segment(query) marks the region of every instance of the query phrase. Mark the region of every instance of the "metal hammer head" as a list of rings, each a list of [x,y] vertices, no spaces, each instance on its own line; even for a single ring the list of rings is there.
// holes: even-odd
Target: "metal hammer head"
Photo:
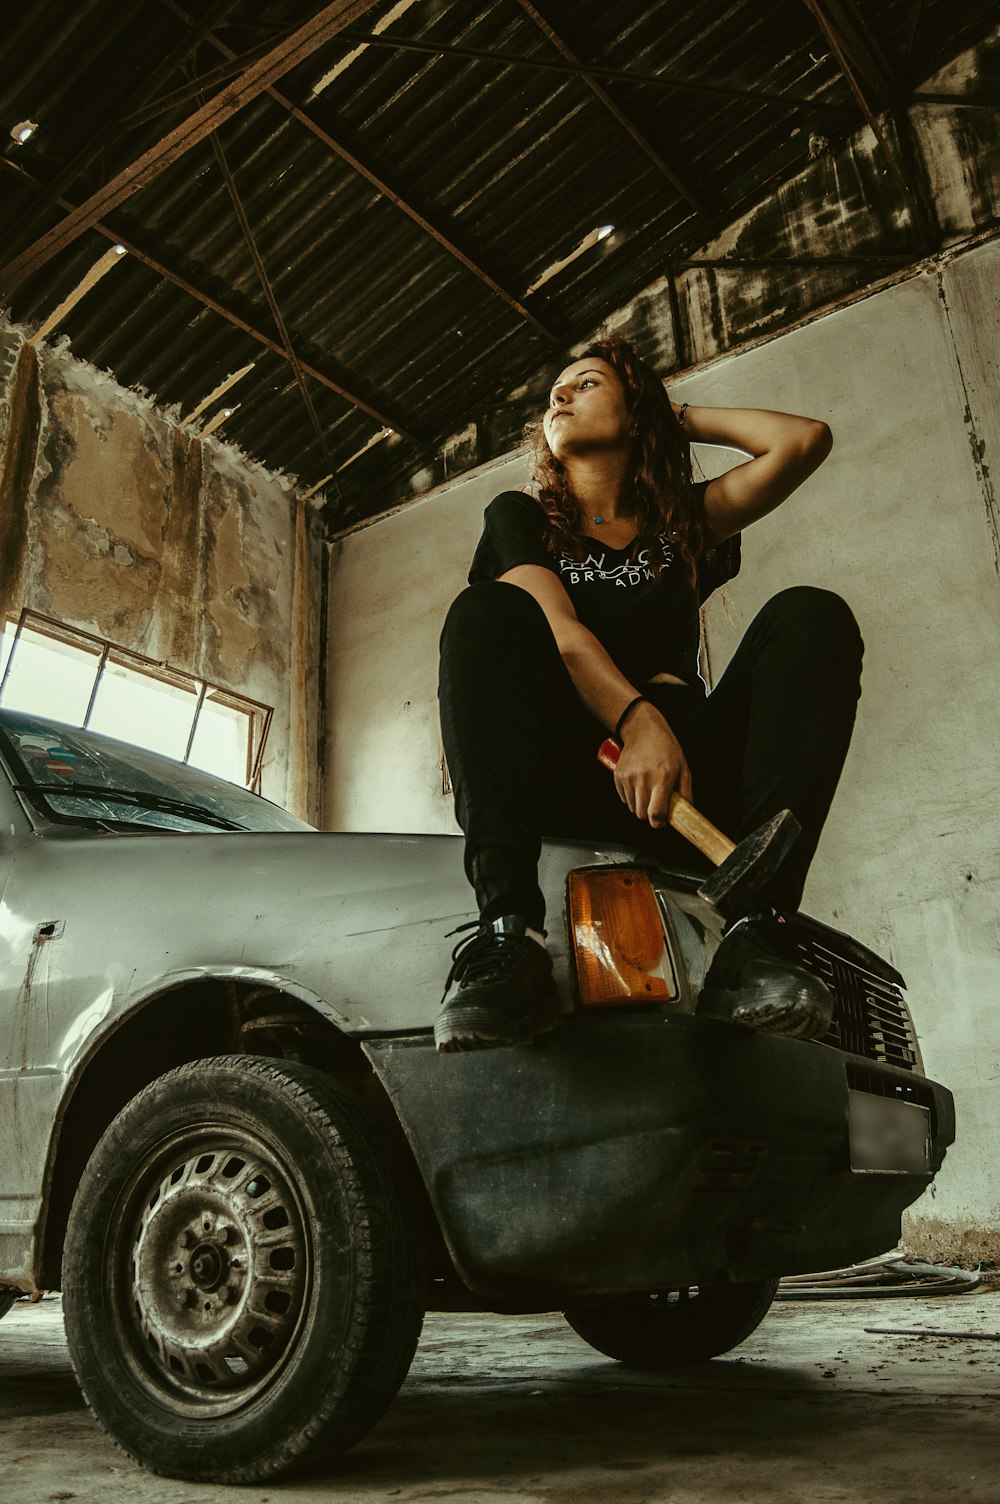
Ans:
[[[698,888],[698,894],[721,913],[729,912],[761,887],[782,862],[800,832],[800,824],[790,810],[786,808],[742,840],[731,853]]]

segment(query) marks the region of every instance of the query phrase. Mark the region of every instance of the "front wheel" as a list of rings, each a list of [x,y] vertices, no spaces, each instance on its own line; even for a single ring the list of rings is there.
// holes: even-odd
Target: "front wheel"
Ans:
[[[736,1283],[722,1275],[709,1285],[636,1293],[596,1305],[567,1310],[564,1314],[570,1326],[593,1348],[629,1366],[661,1371],[705,1361],[738,1345],[754,1331],[770,1309],[778,1283],[777,1279]]]
[[[152,1471],[201,1482],[250,1483],[344,1451],[368,1431],[395,1395],[413,1356],[423,1313],[422,1257],[415,1215],[369,1114],[314,1068],[255,1057],[222,1057],[182,1066],[155,1081],[129,1103],[106,1132],[88,1164],[71,1211],[64,1260],[64,1305],[70,1356],[88,1404],[114,1441]]]

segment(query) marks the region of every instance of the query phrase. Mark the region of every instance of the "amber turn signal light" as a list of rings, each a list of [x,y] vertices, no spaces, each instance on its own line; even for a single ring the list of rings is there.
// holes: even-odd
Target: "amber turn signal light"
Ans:
[[[639,869],[608,867],[570,873],[568,884],[568,899],[580,1001],[582,1005],[599,1006],[665,1001],[677,996],[677,986],[665,942],[663,922],[649,876]]]

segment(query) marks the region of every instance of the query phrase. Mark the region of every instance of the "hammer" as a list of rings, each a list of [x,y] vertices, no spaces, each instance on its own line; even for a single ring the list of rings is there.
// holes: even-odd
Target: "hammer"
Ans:
[[[758,889],[773,873],[783,860],[800,832],[799,822],[789,809],[781,811],[737,844],[733,842],[715,827],[688,802],[675,792],[671,796],[668,808],[669,824],[708,858],[717,870],[698,887],[698,894],[720,912],[731,909],[734,902]],[[622,749],[620,743],[609,737],[599,746],[598,759],[605,767],[614,770]]]

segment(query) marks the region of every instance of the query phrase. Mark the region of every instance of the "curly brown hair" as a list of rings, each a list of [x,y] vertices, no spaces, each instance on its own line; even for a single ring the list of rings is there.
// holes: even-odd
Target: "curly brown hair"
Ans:
[[[690,442],[674,413],[662,382],[629,342],[613,336],[590,344],[577,358],[597,357],[609,364],[622,382],[633,438],[624,485],[637,522],[637,541],[640,547],[650,546],[661,532],[667,532],[677,548],[693,585],[697,575],[697,562],[705,550],[705,522],[693,480]],[[589,546],[582,533],[582,508],[571,488],[565,469],[549,449],[541,419],[530,424],[528,433],[534,445],[535,461],[532,479],[548,520],[546,543],[551,552],[578,556]]]

